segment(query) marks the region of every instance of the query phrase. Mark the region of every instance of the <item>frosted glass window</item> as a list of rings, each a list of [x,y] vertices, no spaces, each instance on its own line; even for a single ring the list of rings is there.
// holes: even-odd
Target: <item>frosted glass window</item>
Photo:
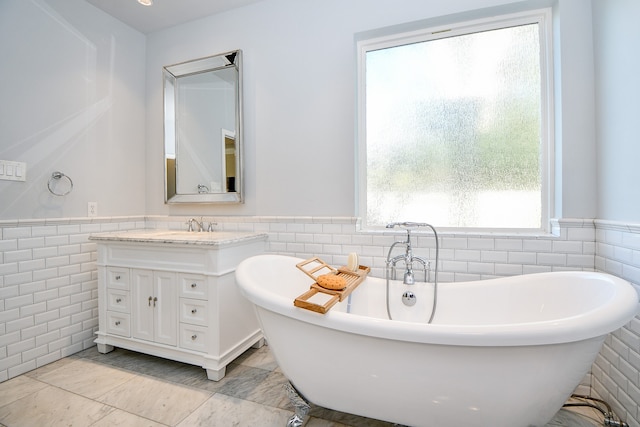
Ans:
[[[364,99],[360,101],[366,112],[360,132],[366,139],[366,175],[361,191],[366,193],[366,226],[377,226],[400,220],[427,222],[442,227],[541,229],[546,192],[543,176],[547,166],[543,164],[545,144],[543,125],[543,89],[541,57],[540,22],[526,24],[464,32],[458,35],[429,36],[429,40],[369,46],[361,59],[364,63]]]

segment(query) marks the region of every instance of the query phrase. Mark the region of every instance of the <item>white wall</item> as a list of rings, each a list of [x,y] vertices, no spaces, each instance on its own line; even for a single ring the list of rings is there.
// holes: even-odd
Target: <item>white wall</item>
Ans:
[[[0,0],[0,159],[27,162],[27,182],[0,181],[0,219],[58,218],[87,216],[87,201],[97,201],[99,215],[143,214],[145,209],[145,142],[144,123],[145,37],[82,0]],[[56,197],[47,191],[47,182],[53,171],[61,171],[73,179],[73,191],[65,197]]]
[[[509,0],[453,0],[449,2],[415,0],[393,1],[389,0],[323,1],[268,0],[152,34],[146,37],[81,0],[1,0],[0,5],[0,55],[3,59],[0,82],[3,101],[0,105],[0,159],[24,161],[28,166],[26,183],[0,181],[0,219],[85,217],[88,201],[98,201],[100,216],[141,214],[355,216],[356,212],[354,159],[355,143],[355,35],[369,30],[484,8],[516,6],[524,2]],[[163,203],[162,111],[161,66],[238,48],[244,49],[246,204],[239,206],[168,206]],[[564,78],[557,82],[562,102],[558,117],[563,120],[558,132],[560,186],[556,217],[596,217],[595,146],[593,135],[593,67],[590,63],[590,13],[583,0],[561,0],[556,8],[562,18],[559,27],[559,60]],[[66,197],[55,197],[45,189],[48,178],[58,169],[73,178],[74,190]],[[613,165],[602,180],[607,183],[621,172]],[[551,4],[554,0],[532,0],[523,3]]]
[[[640,42],[640,3],[636,0],[593,0],[594,33],[594,48],[596,60],[596,76],[598,160],[598,217],[604,219],[640,223],[640,80],[640,57],[638,53]]]
[[[517,7],[519,2],[500,0],[453,0],[448,2],[415,0],[322,1],[270,0],[148,35],[147,43],[147,99],[148,117],[147,212],[154,214],[184,214],[301,215],[356,215],[354,158],[355,144],[355,36],[359,33],[385,27],[496,6]],[[231,50],[244,49],[245,105],[246,204],[242,206],[164,206],[162,188],[158,183],[162,182],[162,86],[160,69],[164,65]],[[593,70],[591,44],[591,12],[583,0],[562,0],[558,8],[561,18],[558,28],[562,39],[559,57],[564,77],[559,83],[563,126],[556,144],[565,155],[560,167],[563,178],[559,217],[595,217],[595,142],[593,126]],[[552,1],[529,1],[524,4],[552,4]]]
[[[594,218],[596,214],[596,176],[594,172],[596,153],[594,91],[594,72],[592,40],[592,21],[590,1],[578,0],[561,0],[556,3],[554,10],[556,21],[554,40],[555,67],[556,73],[554,82],[556,94],[555,115],[557,186],[555,216],[559,218]]]

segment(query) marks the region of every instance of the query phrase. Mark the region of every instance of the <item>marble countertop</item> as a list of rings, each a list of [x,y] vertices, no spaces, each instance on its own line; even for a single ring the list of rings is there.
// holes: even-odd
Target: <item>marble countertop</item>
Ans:
[[[248,242],[254,240],[266,240],[268,234],[264,233],[233,231],[192,232],[177,230],[153,230],[143,229],[141,230],[131,230],[90,234],[89,240],[100,242],[125,242],[148,243],[179,244],[211,246],[222,246]]]

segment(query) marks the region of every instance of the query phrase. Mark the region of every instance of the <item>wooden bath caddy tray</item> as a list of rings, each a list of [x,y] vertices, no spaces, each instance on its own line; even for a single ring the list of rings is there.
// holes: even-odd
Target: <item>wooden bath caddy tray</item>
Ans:
[[[357,272],[349,270],[345,266],[337,269],[330,266],[319,258],[315,257],[299,263],[295,266],[314,280],[309,290],[297,297],[294,301],[295,306],[324,314],[339,301],[342,301],[351,294],[356,287],[362,282],[370,271],[370,267],[359,265]],[[332,290],[321,287],[317,282],[318,277],[324,274],[335,274],[342,277],[346,280],[346,287],[341,290]]]

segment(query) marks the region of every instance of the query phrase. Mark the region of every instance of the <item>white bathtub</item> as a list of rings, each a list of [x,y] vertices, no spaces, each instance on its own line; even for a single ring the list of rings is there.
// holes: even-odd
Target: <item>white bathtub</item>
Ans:
[[[270,348],[284,374],[301,394],[314,404],[340,411],[412,426],[440,426],[515,427],[544,426],[560,408],[591,367],[607,334],[621,327],[633,318],[638,308],[638,294],[628,282],[606,274],[586,272],[545,273],[473,282],[439,284],[436,315],[432,324],[426,324],[432,305],[432,284],[418,284],[411,287],[418,297],[418,303],[410,308],[403,306],[399,299],[406,286],[395,282],[391,288],[391,313],[395,320],[388,320],[385,303],[385,280],[369,277],[353,292],[350,304],[345,300],[323,315],[293,306],[294,299],[308,289],[312,280],[294,266],[301,259],[277,255],[259,255],[243,261],[236,270],[237,281],[243,293],[255,306]]]

